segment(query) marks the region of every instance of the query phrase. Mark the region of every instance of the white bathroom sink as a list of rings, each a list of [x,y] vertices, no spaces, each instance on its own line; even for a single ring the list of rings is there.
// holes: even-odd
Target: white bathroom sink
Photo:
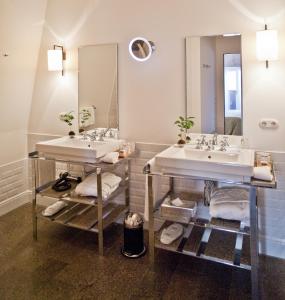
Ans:
[[[155,163],[163,172],[176,173],[188,175],[199,176],[204,178],[221,179],[237,181],[249,182],[252,175],[253,175],[254,161],[254,150],[246,149],[233,149],[229,148],[225,151],[220,151],[216,150],[212,151],[193,149],[195,148],[186,146],[181,148],[180,147],[172,146],[155,156]]]
[[[42,153],[42,155],[48,158],[58,159],[62,159],[74,161],[78,161],[92,163],[96,162],[97,158],[101,157],[110,152],[118,150],[120,146],[123,142],[123,140],[113,139],[109,139],[105,141],[95,141],[83,140],[81,136],[76,136],[73,138],[68,137],[70,136],[66,136],[61,138],[40,142],[36,144],[36,150]]]

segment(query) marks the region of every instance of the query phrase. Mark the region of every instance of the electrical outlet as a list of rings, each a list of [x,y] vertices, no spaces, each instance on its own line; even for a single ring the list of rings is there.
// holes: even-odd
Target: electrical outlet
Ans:
[[[274,129],[278,128],[279,124],[279,122],[277,120],[273,119],[261,119],[259,123],[259,126],[263,129]]]

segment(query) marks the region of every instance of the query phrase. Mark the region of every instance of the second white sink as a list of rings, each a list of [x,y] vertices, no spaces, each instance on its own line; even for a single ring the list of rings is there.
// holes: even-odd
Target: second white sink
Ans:
[[[187,175],[199,176],[206,178],[221,179],[248,182],[253,174],[254,162],[254,150],[246,149],[227,149],[227,151],[216,151],[197,150],[187,146],[182,148],[172,146],[155,156],[155,164],[165,172],[174,172]]]

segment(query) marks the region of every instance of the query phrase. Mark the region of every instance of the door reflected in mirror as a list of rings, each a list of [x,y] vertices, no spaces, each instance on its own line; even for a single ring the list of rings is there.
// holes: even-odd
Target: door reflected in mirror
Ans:
[[[195,126],[192,132],[213,134],[214,133],[230,135],[242,135],[242,79],[241,56],[241,35],[227,36],[217,35],[219,36],[196,36],[186,38],[186,48],[187,104],[187,115],[195,116]]]
[[[118,79],[117,64],[117,44],[105,44],[101,45],[92,45],[79,48],[78,56],[79,62],[79,79],[78,94],[79,98],[78,109],[79,114],[78,118],[79,122],[79,128],[82,130],[91,130],[97,128],[118,128],[119,124],[118,109],[118,100],[117,83]]]

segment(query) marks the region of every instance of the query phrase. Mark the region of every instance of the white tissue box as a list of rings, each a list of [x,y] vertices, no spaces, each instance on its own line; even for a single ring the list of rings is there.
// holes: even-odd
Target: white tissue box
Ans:
[[[161,205],[160,209],[160,213],[162,217],[168,220],[176,222],[189,223],[190,220],[196,215],[197,207],[197,202],[193,201],[185,200],[181,199],[184,205],[180,206],[175,206],[170,202],[174,199],[170,199],[170,197],[167,197],[163,202]]]

